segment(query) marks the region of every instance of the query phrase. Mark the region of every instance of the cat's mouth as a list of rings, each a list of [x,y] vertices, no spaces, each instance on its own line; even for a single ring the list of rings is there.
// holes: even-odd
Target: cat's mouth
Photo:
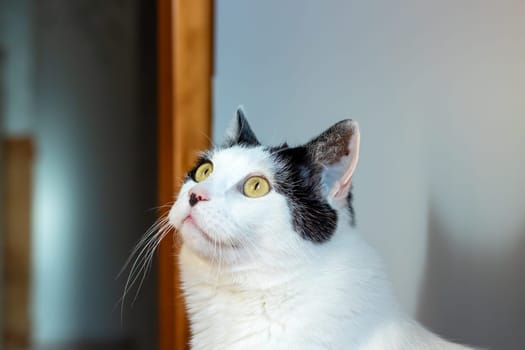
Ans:
[[[224,248],[238,248],[240,247],[237,243],[233,242],[224,242],[215,238],[211,237],[208,233],[199,226],[191,215],[189,213],[183,221],[183,224],[189,224],[193,226],[201,235],[204,238],[210,243],[214,245],[215,246],[223,247]]]

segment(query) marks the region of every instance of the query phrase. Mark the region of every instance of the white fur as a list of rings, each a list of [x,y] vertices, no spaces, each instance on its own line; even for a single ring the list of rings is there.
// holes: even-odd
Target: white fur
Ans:
[[[328,242],[316,244],[302,238],[293,229],[290,210],[285,197],[273,191],[260,198],[247,198],[242,193],[242,182],[250,175],[264,175],[272,184],[275,164],[261,147],[247,148],[236,146],[210,154],[215,169],[209,178],[198,184],[190,180],[184,184],[169,215],[170,223],[178,229],[183,239],[179,260],[183,287],[192,330],[191,348],[195,350],[212,349],[284,349],[288,350],[305,349],[401,350],[422,349],[467,349],[443,340],[427,331],[403,313],[392,296],[380,259],[350,226],[347,210],[341,207],[336,208],[339,217],[337,230]],[[205,191],[210,199],[189,207],[189,190]],[[185,220],[190,212],[193,222]]]

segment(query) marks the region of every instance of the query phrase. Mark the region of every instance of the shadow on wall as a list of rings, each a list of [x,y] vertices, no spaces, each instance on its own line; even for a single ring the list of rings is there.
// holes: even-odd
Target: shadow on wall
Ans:
[[[418,317],[427,327],[451,340],[488,349],[507,350],[521,350],[525,341],[525,279],[522,274],[525,269],[525,222],[518,240],[507,254],[496,254],[488,248],[482,254],[479,249],[466,249],[452,240],[462,233],[451,233],[444,221],[440,219],[439,210],[431,203],[429,208],[427,260],[419,301]]]

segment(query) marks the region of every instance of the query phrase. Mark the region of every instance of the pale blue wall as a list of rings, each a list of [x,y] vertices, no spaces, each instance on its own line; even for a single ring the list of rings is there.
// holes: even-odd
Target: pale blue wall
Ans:
[[[525,150],[523,134],[525,127],[525,20],[525,2],[521,1],[366,1],[237,1],[217,2],[216,75],[214,89],[214,140],[219,141],[237,105],[243,104],[253,127],[265,143],[277,143],[286,139],[294,143],[303,142],[338,120],[349,117],[357,119],[362,127],[362,152],[355,180],[356,207],[358,227],[385,257],[397,291],[406,308],[435,330],[450,337],[496,349],[521,349],[524,342],[525,280],[521,277],[525,262],[522,252],[525,248]]]

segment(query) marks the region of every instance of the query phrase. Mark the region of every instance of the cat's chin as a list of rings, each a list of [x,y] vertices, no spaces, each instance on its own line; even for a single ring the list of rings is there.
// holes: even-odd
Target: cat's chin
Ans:
[[[179,230],[182,235],[183,240],[190,250],[191,250],[202,258],[211,259],[216,259],[220,254],[224,259],[228,253],[232,253],[238,251],[242,248],[240,244],[236,242],[225,242],[214,238],[199,227],[197,223],[190,217],[184,220]]]
[[[186,249],[186,252],[198,258],[202,262],[207,264],[212,268],[219,266],[221,270],[225,271],[235,266],[239,263],[239,255],[236,251],[232,249],[214,248],[210,245],[197,245],[193,242],[183,241],[183,245]]]
[[[189,214],[182,223],[185,224],[193,228],[193,231],[195,231],[209,242],[212,244],[222,246],[221,242],[213,238],[202,229],[199,226]]]

